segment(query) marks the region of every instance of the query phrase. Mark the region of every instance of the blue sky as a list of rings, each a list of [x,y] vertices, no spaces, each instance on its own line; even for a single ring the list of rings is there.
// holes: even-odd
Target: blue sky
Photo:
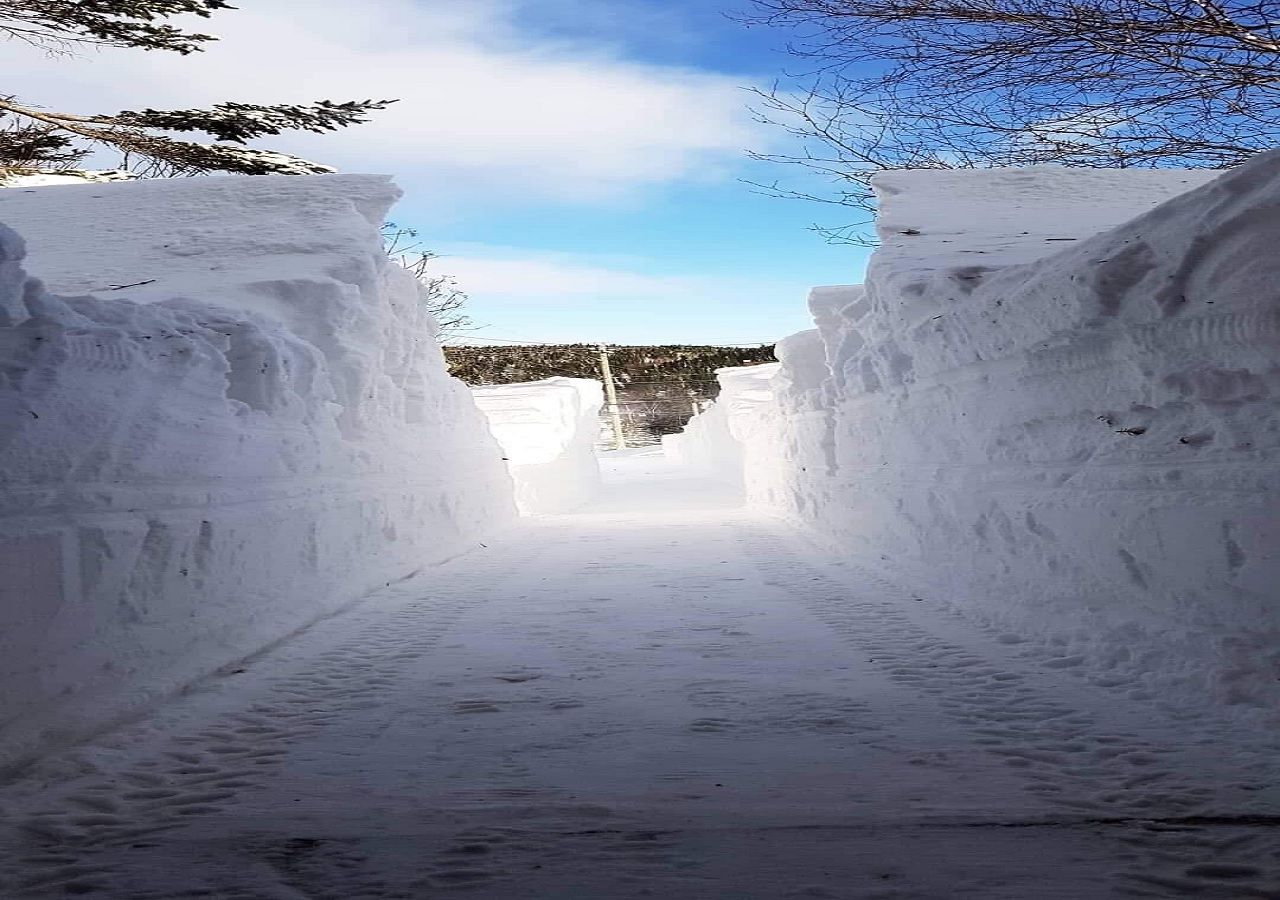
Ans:
[[[190,58],[107,49],[76,60],[48,60],[7,46],[5,79],[20,97],[75,112],[241,100],[264,102],[376,96],[401,98],[371,124],[324,136],[301,135],[273,141],[272,146],[355,171],[391,173],[407,192],[393,218],[418,230],[425,245],[440,253],[437,271],[453,274],[470,296],[477,338],[628,343],[770,341],[810,325],[803,302],[809,285],[859,282],[866,251],[827,244],[807,227],[846,221],[839,208],[760,196],[741,179],[768,181],[795,173],[748,160],[746,150],[784,150],[783,135],[750,119],[748,87],[766,86],[786,70],[785,35],[744,27],[724,17],[748,0],[370,0],[358,4],[305,0],[261,0],[199,24],[222,40]]]
[[[803,298],[808,285],[859,281],[866,253],[855,247],[829,245],[808,228],[816,221],[841,221],[839,209],[763,196],[742,180],[770,181],[793,173],[747,159],[746,149],[764,149],[782,136],[763,133],[718,160],[715,172],[649,185],[637,193],[589,203],[531,202],[502,212],[479,207],[436,235],[442,252],[466,252],[468,242],[551,253],[564,260],[598,261],[650,276],[692,279],[698,286],[681,298],[636,295],[595,299],[582,295],[562,304],[474,291],[473,314],[491,326],[476,334],[517,339],[597,339],[621,342],[680,341],[765,341],[810,326]],[[724,15],[744,6],[741,2],[635,0],[627,1],[529,4],[517,24],[535,39],[558,36],[581,48],[603,48],[614,55],[651,65],[720,74],[742,85],[736,103],[749,105],[748,86],[768,84],[788,66],[783,33],[744,26]],[[403,208],[407,218],[416,214],[414,197]]]

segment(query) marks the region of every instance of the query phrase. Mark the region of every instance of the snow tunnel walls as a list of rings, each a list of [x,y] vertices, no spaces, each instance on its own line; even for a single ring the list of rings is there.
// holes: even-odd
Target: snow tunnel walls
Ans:
[[[599,492],[601,476],[595,449],[599,433],[599,415],[603,402],[603,384],[591,379],[555,377],[534,381],[472,388],[473,395],[503,453],[514,482],[517,506],[524,515],[550,514],[576,509]]]
[[[783,370],[773,384],[777,412],[766,452],[744,472],[752,498],[813,523],[853,560],[891,571],[906,595],[954,605],[1017,641],[1032,638],[1055,666],[1082,666],[1098,679],[1138,693],[1157,681],[1189,698],[1274,710],[1280,693],[1280,153],[1269,153],[1229,173],[1097,172],[1055,169],[891,174],[880,177],[882,247],[872,261],[865,287],[817,289],[810,298],[817,329],[780,348]]]
[[[415,280],[383,255],[377,226],[399,192],[384,178],[371,175],[185,179],[0,191],[0,222],[5,222],[0,288],[0,762],[8,762],[111,721],[368,593],[460,550],[515,513],[502,457],[464,385],[448,377]]]

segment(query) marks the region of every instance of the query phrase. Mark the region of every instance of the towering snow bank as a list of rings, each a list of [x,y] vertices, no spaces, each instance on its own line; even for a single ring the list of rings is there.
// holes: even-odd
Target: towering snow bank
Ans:
[[[475,398],[502,450],[515,483],[517,504],[523,514],[541,514],[567,511],[583,504],[599,490],[600,472],[594,448],[599,430],[599,413],[604,400],[602,383],[588,379],[555,377],[536,381],[472,389]]]
[[[1110,683],[1158,683],[1189,698],[1207,696],[1263,705],[1276,702],[1280,658],[1280,258],[1280,153],[1271,153],[1199,186],[1207,173],[1061,171],[896,173],[878,178],[884,246],[874,255],[865,287],[817,288],[810,298],[821,343],[801,337],[774,384],[777,409],[770,455],[745,473],[752,497],[815,523],[855,558],[894,569],[910,595],[950,602],[999,628],[1044,639],[1062,665],[1094,663]],[[1092,220],[1105,227],[1124,223],[1091,237]]]
[[[0,760],[10,760],[96,726],[248,653],[366,593],[460,550],[515,512],[500,455],[464,385],[448,377],[415,281],[382,253],[377,226],[398,192],[385,177],[325,176],[190,179],[0,191],[0,219],[26,236],[28,266],[44,283],[23,274],[21,239],[4,229],[0,267]]]

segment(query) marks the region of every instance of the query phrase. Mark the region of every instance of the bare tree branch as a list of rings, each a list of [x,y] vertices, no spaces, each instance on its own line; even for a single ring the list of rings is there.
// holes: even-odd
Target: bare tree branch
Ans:
[[[412,273],[423,289],[423,298],[428,310],[436,320],[441,338],[446,339],[477,329],[475,322],[463,311],[469,298],[459,287],[452,276],[435,273],[430,266],[438,255],[424,248],[417,239],[417,231],[387,221],[382,228],[384,248],[389,257]]]
[[[1274,144],[1280,136],[1280,0],[771,0],[755,0],[757,10],[744,21],[791,30],[790,52],[807,67],[791,80],[796,87],[757,92],[757,115],[801,139],[801,151],[757,157],[810,169],[832,183],[834,201],[867,211],[874,205],[867,182],[877,170],[910,167],[959,167],[1045,163],[1114,167],[1226,167]]]

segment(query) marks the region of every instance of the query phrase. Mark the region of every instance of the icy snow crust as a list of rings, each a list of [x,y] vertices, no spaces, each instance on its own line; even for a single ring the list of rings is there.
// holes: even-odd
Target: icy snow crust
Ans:
[[[599,430],[599,414],[603,401],[603,384],[590,379],[555,377],[537,381],[472,388],[473,395],[502,451],[515,484],[517,506],[523,514],[544,514],[568,511],[582,505],[600,490],[600,470],[594,447]]]
[[[1148,691],[1276,708],[1280,652],[1280,262],[1280,153],[1268,153],[1203,185],[1206,174],[1177,172],[1086,172],[1058,169],[896,173],[878,178],[883,246],[873,257],[866,286],[815,288],[810,299],[817,329],[784,341],[781,372],[772,383],[774,411],[744,474],[749,497],[814,524],[849,557],[893,570],[906,595],[944,601],[1002,631],[1009,642],[1038,638],[1055,666],[1081,666],[1102,682]],[[1124,223],[1089,238],[1088,212],[1096,207],[1101,228]],[[739,380],[725,378],[722,402],[733,405]]]
[[[26,237],[28,267],[43,283],[24,275],[22,239],[2,228],[0,274],[0,549],[0,616],[0,760],[12,760],[106,723],[365,594],[459,551],[514,513],[509,476],[465,385],[448,377],[414,278],[384,258],[377,228],[399,190],[376,175],[187,179],[0,191],[0,220]]]

